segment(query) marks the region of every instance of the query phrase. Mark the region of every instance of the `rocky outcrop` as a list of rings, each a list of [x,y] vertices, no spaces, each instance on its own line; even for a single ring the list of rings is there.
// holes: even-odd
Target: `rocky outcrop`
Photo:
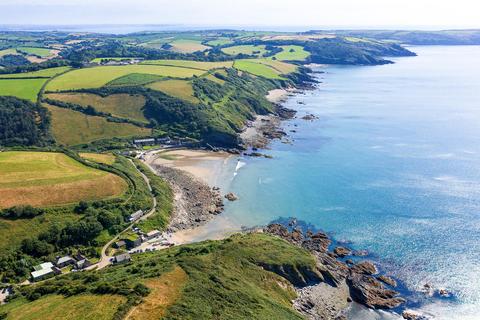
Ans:
[[[378,272],[375,266],[372,262],[367,261],[363,261],[361,262],[356,264],[351,267],[351,271],[355,273],[369,275],[373,275],[377,273],[379,273]]]
[[[362,261],[355,264],[352,260],[348,265],[336,259],[348,255],[352,252],[346,247],[337,247],[330,253],[329,248],[331,241],[325,233],[308,231],[304,233],[292,222],[287,227],[281,224],[272,224],[264,228],[264,232],[277,236],[291,243],[308,250],[316,259],[316,269],[313,275],[301,270],[286,269],[285,266],[279,267],[265,266],[263,267],[284,277],[297,287],[298,298],[294,302],[294,307],[311,319],[338,319],[343,316],[341,310],[345,309],[349,301],[354,301],[370,308],[379,309],[388,309],[397,307],[406,301],[398,296],[398,292],[385,287],[384,283],[394,287],[397,281],[384,275],[377,277],[372,276],[379,272],[373,263],[369,261]],[[309,280],[317,281],[318,284],[311,286]]]
[[[377,279],[388,285],[392,287],[396,287],[397,285],[397,283],[393,278],[383,275],[379,276],[378,275]]]
[[[151,165],[157,174],[169,182],[175,195],[174,210],[168,228],[169,232],[187,229],[199,226],[204,224],[223,211],[223,202],[218,188],[211,188],[206,184],[194,177],[194,176],[183,171],[159,165]]]
[[[347,279],[347,283],[350,289],[351,296],[353,300],[370,308],[379,309],[389,309],[397,307],[406,301],[403,298],[397,297],[398,292],[392,290],[386,289],[382,283],[374,278],[364,274],[359,274],[352,271],[351,275]]]
[[[334,254],[338,257],[345,257],[351,254],[351,250],[348,249],[344,247],[340,246],[334,249]]]

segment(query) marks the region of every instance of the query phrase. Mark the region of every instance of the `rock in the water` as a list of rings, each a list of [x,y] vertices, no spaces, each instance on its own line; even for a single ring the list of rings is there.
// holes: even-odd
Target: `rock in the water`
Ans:
[[[227,194],[226,193],[225,198],[230,201],[234,201],[238,200],[238,197],[233,193],[231,192]]]
[[[388,285],[393,286],[391,287],[396,287],[397,285],[397,283],[393,278],[383,275],[379,276],[378,275],[377,279]]]
[[[372,262],[367,261],[363,261],[361,262],[360,262],[351,267],[351,271],[355,273],[369,275],[373,275],[377,273],[379,273],[378,272],[375,266]]]
[[[344,257],[351,254],[351,250],[341,246],[339,246],[334,249],[334,254],[338,257]]]
[[[406,301],[404,299],[397,297],[398,292],[391,290],[385,288],[382,283],[374,278],[367,275],[353,273],[348,277],[347,282],[350,288],[353,300],[368,307],[378,309],[389,309],[397,307]]]
[[[402,317],[407,320],[425,320],[429,319],[427,317],[420,314],[416,312],[408,310],[404,310],[402,314]]]

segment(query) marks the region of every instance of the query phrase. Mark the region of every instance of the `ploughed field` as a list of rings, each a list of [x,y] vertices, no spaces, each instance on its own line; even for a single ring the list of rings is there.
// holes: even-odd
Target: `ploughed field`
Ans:
[[[0,152],[0,209],[19,205],[50,206],[74,203],[83,200],[95,200],[120,196],[127,190],[127,183],[120,177],[110,173],[88,167],[61,153],[41,152]]]

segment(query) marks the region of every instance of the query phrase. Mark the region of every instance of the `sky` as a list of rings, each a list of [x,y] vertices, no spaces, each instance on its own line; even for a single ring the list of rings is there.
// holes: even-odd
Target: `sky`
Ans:
[[[213,26],[295,26],[341,27],[360,28],[364,27],[417,28],[437,29],[442,28],[480,28],[480,1],[474,0],[27,0],[26,0],[0,0],[0,24],[58,25],[101,24],[163,24]]]

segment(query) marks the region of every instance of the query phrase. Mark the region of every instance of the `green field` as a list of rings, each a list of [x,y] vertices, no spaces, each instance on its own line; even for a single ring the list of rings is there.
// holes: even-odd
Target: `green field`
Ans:
[[[19,54],[16,49],[15,49],[9,48],[11,49],[6,49],[0,50],[0,57],[2,57],[6,55],[19,55]]]
[[[286,61],[304,61],[310,54],[309,52],[305,51],[303,47],[295,45],[292,45],[288,46],[280,46],[283,50],[282,52],[278,53],[274,56],[277,60]]]
[[[141,65],[130,65],[126,66],[102,66],[90,68],[77,69],[64,74],[54,79],[48,84],[46,89],[50,91],[72,90],[86,88],[100,88],[113,80],[129,74],[135,73],[150,74],[162,76],[184,78],[188,78],[194,75],[200,75],[205,72],[201,70],[167,66]]]
[[[23,99],[29,100],[35,102],[40,91],[47,79],[0,79],[0,96],[12,96]]]
[[[86,93],[59,93],[57,94],[47,94],[46,97],[50,99],[62,101],[79,105],[86,107],[90,105],[98,111],[112,114],[114,116],[138,121],[148,123],[148,119],[146,119],[143,113],[143,108],[146,102],[144,97],[140,95],[119,94],[115,94],[104,97],[98,95]]]
[[[25,300],[18,300],[13,303],[5,305],[0,311],[4,312],[8,312],[8,316],[5,320],[34,320],[38,319],[49,320],[57,320],[61,319],[78,320],[88,319],[103,320],[111,320],[117,310],[118,306],[125,302],[127,298],[117,295],[100,295],[86,294],[67,298],[61,295],[53,295],[47,296],[30,303]]]
[[[143,85],[163,79],[164,77],[156,75],[148,74],[132,73],[113,80],[108,83],[107,85],[116,87],[121,86],[134,86]]]
[[[267,52],[266,48],[265,50],[265,45],[260,45],[256,46],[252,45],[238,45],[240,46],[235,46],[224,48],[222,50],[225,54],[232,55],[244,54],[251,55],[260,56]]]
[[[207,71],[212,69],[227,68],[231,68],[233,64],[233,61],[217,62],[201,62],[197,61],[179,60],[147,60],[140,63],[143,64],[154,65],[175,66],[203,70]]]
[[[270,79],[284,79],[280,76],[281,72],[265,64],[249,60],[236,60],[234,64],[234,68],[238,70],[250,73],[254,75],[259,76]]]
[[[49,206],[74,203],[83,200],[97,200],[121,195],[126,191],[127,185],[125,181],[116,175],[88,167],[61,153],[37,152],[1,152],[0,157],[0,207],[4,208],[18,205]]]
[[[266,59],[252,59],[248,61],[250,61],[268,66],[270,67],[280,74],[288,74],[296,71],[297,70],[297,66],[293,64],[276,60],[273,60],[265,58]]]
[[[59,143],[66,145],[74,145],[92,142],[98,140],[105,139],[140,136],[147,136],[151,134],[151,129],[138,127],[134,125],[126,123],[120,123],[108,122],[106,118],[95,116],[89,116],[82,113],[67,109],[46,105],[51,113],[52,121],[52,131],[55,138]]]
[[[191,82],[184,80],[166,80],[152,83],[146,86],[149,88],[166,93],[166,94],[194,103],[199,103],[200,101],[194,95],[194,93]]]
[[[47,48],[29,47],[18,47],[17,49],[18,51],[26,53],[26,54],[38,56],[42,58],[44,58],[48,57],[52,55],[51,51],[52,50]]]
[[[70,69],[70,67],[64,66],[65,67],[60,67],[50,68],[32,72],[19,73],[11,74],[0,74],[0,79],[4,79],[4,78],[8,79],[17,78],[31,78],[42,77],[49,78],[53,77]]]
[[[183,39],[179,39],[173,41],[169,43],[172,47],[170,50],[177,52],[184,53],[192,53],[198,51],[204,51],[211,48],[200,43],[202,42],[197,40]]]
[[[234,42],[228,38],[219,38],[217,39],[208,41],[207,44],[208,45],[213,46],[217,46],[226,45]]]

